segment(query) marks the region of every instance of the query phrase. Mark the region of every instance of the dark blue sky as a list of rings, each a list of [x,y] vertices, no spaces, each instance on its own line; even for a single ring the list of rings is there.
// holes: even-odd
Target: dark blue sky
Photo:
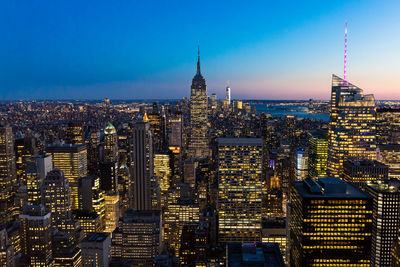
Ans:
[[[189,87],[195,71],[197,45],[200,43],[202,70],[207,81],[209,94],[216,92],[221,98],[227,82],[231,85],[233,98],[287,99],[329,98],[331,73],[342,75],[344,21],[349,20],[349,51],[348,80],[374,94],[378,99],[400,98],[400,83],[397,77],[400,70],[400,1],[393,1],[345,1],[246,1],[166,1],[61,1],[3,0],[0,9],[0,99],[100,99],[106,97],[121,99],[156,98],[179,98],[189,95]]]

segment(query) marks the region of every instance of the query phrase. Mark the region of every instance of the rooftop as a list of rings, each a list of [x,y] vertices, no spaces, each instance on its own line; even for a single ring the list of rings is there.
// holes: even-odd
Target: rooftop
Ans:
[[[267,243],[256,242],[252,243],[227,243],[227,258],[228,266],[234,267],[247,266],[260,266],[281,267],[285,266],[279,247],[278,243]]]
[[[110,237],[110,233],[102,232],[92,232],[91,234],[90,232],[82,242],[102,242],[106,239]]]
[[[320,178],[317,181],[310,178],[305,179],[302,181],[293,182],[293,186],[299,193],[303,198],[337,198],[341,199],[345,198],[354,199],[360,199],[369,198],[369,195],[364,192],[354,185],[350,183],[344,181],[339,178],[333,177],[326,177]]]

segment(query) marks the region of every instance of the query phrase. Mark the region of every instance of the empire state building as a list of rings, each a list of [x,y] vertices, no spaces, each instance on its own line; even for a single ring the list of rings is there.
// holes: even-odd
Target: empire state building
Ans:
[[[188,149],[188,157],[200,159],[209,157],[209,151],[207,131],[208,120],[207,103],[208,99],[207,94],[206,83],[204,78],[201,73],[200,68],[200,56],[198,52],[197,70],[196,74],[192,80],[190,102],[190,133]]]

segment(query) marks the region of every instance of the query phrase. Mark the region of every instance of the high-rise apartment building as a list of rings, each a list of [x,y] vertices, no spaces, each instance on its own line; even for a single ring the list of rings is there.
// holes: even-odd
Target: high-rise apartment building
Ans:
[[[331,113],[329,125],[328,170],[328,174],[332,176],[339,177],[343,169],[343,162],[348,159],[355,160],[364,160],[362,159],[372,160],[376,160],[376,128],[375,105],[375,100],[373,95],[364,95],[363,90],[334,75],[332,78],[331,106]]]
[[[308,173],[311,178],[326,177],[327,175],[327,169],[328,147],[328,140],[327,131],[314,131],[309,141],[309,169]]]
[[[374,215],[373,220],[372,237],[371,266],[390,266],[392,258],[392,250],[399,234],[400,204],[400,192],[399,188],[400,184],[398,180],[392,182],[385,180],[387,181],[379,181],[367,182],[366,191],[373,199],[373,213]]]
[[[133,154],[133,181],[132,206],[134,210],[151,210],[152,205],[151,188],[151,178],[153,175],[153,160],[152,139],[152,135],[147,121],[144,120],[136,122],[134,129],[133,140],[134,149]]]
[[[218,138],[218,189],[219,231],[219,242],[226,242],[235,241],[242,242],[259,241],[261,237],[262,194],[263,182],[262,172],[263,142],[261,138]]]
[[[63,171],[64,175],[69,181],[71,196],[71,205],[72,209],[79,209],[79,194],[78,196],[79,179],[87,175],[87,151],[85,145],[76,145],[68,144],[64,145],[60,144],[54,144],[46,147],[46,153],[51,155],[52,159],[53,169],[58,169]]]
[[[197,67],[197,71],[192,81],[190,101],[190,133],[188,151],[188,156],[192,158],[206,158],[209,156],[208,137],[207,131],[208,129],[208,114],[207,110],[208,106],[208,100],[207,93],[206,82],[200,71],[200,55],[198,55]]]
[[[370,266],[371,256],[372,225],[373,215],[372,197],[357,187],[338,178],[327,177],[316,180],[310,178],[293,183],[291,194],[291,203],[289,223],[289,230],[290,266],[298,267],[315,266]]]

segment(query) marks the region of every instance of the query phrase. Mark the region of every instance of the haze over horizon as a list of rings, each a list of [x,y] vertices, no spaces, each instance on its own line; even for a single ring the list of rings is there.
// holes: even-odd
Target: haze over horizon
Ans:
[[[59,99],[101,99],[107,97],[114,99],[179,99],[190,94],[190,83],[196,71],[197,45],[200,44],[202,72],[207,82],[208,96],[215,92],[219,98],[224,96],[225,88],[228,83],[232,89],[232,99],[269,99],[273,100],[306,99],[330,99],[331,74],[343,75],[344,23],[348,20],[348,55],[347,80],[363,89],[366,94],[374,94],[376,99],[400,99],[400,81],[397,77],[400,66],[400,21],[398,17],[400,2],[396,1],[337,1],[332,2],[318,1],[289,1],[284,3],[256,1],[245,5],[240,1],[196,2],[175,1],[142,3],[137,1],[124,1],[110,3],[106,1],[72,1],[67,3],[59,1],[4,1],[0,13],[0,28],[2,35],[0,46],[0,100]]]

